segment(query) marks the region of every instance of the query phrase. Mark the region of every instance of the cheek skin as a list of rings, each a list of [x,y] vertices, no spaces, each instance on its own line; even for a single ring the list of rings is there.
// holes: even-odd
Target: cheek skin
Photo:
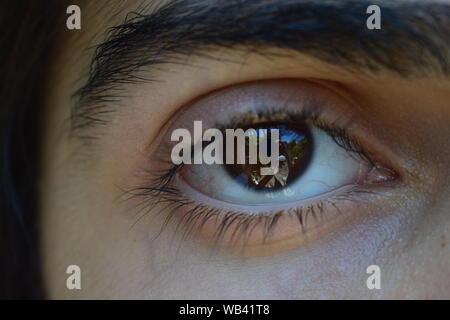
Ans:
[[[401,270],[402,261],[394,257],[399,252],[390,252],[398,239],[407,239],[409,227],[404,224],[404,215],[400,212],[390,212],[385,216],[369,215],[350,223],[331,233],[298,249],[269,257],[246,257],[219,253],[202,247],[199,243],[180,243],[176,240],[177,253],[172,255],[174,248],[164,253],[166,258],[162,258],[163,253],[157,249],[155,259],[161,259],[160,270],[155,275],[164,285],[162,295],[171,298],[204,298],[207,291],[209,298],[332,298],[340,297],[347,298],[375,297],[380,293],[368,291],[365,286],[367,265],[379,264],[384,272],[390,264],[395,264]],[[383,295],[393,293],[398,282],[389,280],[390,273],[386,272]],[[156,239],[157,246],[168,239]],[[170,273],[162,271],[169,269]],[[213,288],[220,288],[219,292]]]
[[[86,275],[84,289],[78,294],[84,298],[203,298],[207,295],[211,298],[296,298],[375,297],[388,294],[395,295],[398,283],[403,283],[405,266],[402,260],[407,257],[400,254],[411,238],[410,232],[413,221],[408,224],[403,212],[391,212],[383,218],[367,217],[356,223],[351,223],[321,239],[297,250],[273,257],[247,259],[232,257],[225,257],[207,250],[200,250],[197,245],[182,244],[180,250],[178,240],[171,236],[173,230],[168,230],[155,241],[147,234],[158,230],[146,220],[130,230],[131,221],[113,217],[123,217],[116,207],[108,206],[106,201],[101,201],[101,192],[97,193],[77,204],[77,209],[65,213],[78,217],[70,224],[66,216],[57,221],[49,221],[47,230],[53,240],[48,248],[57,256],[61,266],[48,273],[55,278],[52,283],[54,297],[74,298],[74,293],[64,289],[65,275],[63,265],[78,263]],[[370,264],[379,264],[385,275],[383,279],[383,293],[371,292],[364,288],[366,276],[365,269]],[[72,191],[80,190],[81,185],[75,185]]]
[[[341,229],[301,248],[275,257],[246,259],[238,258],[229,258],[225,262],[214,255],[201,258],[197,257],[192,262],[189,258],[181,265],[177,266],[178,279],[189,280],[189,274],[204,274],[198,291],[190,292],[194,297],[202,297],[202,290],[208,290],[208,283],[221,288],[221,292],[210,292],[210,296],[216,298],[237,296],[247,298],[357,298],[401,298],[426,296],[436,288],[431,280],[424,286],[419,277],[426,275],[428,279],[438,275],[429,264],[424,263],[417,264],[422,254],[422,250],[417,238],[418,215],[423,208],[405,205],[405,210],[390,211],[386,216],[367,216],[356,222],[348,224]],[[366,268],[373,264],[379,265],[382,272],[382,290],[369,291],[366,287]],[[192,283],[181,281],[186,291]],[[434,249],[426,254],[431,257],[436,254]],[[182,292],[171,297],[183,297]],[[209,277],[208,271],[216,271]],[[415,273],[416,279],[410,277]]]

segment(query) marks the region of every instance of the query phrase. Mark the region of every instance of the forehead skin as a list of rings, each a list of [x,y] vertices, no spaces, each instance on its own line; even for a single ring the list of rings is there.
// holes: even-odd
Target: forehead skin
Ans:
[[[366,227],[346,228],[347,234],[342,236],[333,244],[327,244],[325,240],[311,247],[309,252],[302,250],[279,258],[255,260],[243,262],[218,258],[206,259],[203,253],[192,250],[189,255],[179,257],[171,251],[169,237],[166,244],[151,243],[143,229],[130,232],[129,224],[116,210],[116,203],[108,194],[117,195],[118,175],[128,175],[121,168],[130,167],[128,159],[138,152],[129,147],[157,134],[157,129],[152,130],[152,120],[171,116],[160,110],[149,110],[135,118],[131,116],[121,124],[122,133],[115,135],[114,128],[102,147],[110,156],[104,156],[93,165],[82,157],[73,157],[78,142],[67,138],[67,121],[70,117],[71,96],[85,81],[94,52],[93,47],[105,40],[107,29],[124,21],[127,13],[148,5],[150,1],[87,1],[78,2],[82,10],[82,31],[64,31],[59,51],[50,74],[45,115],[42,160],[43,164],[41,190],[42,225],[44,273],[50,297],[65,298],[226,298],[241,298],[244,291],[248,298],[410,298],[449,297],[448,268],[450,249],[446,235],[449,229],[448,214],[450,207],[447,193],[441,191],[449,186],[448,149],[438,153],[418,150],[414,157],[433,158],[426,172],[439,182],[430,187],[429,194],[409,194],[410,198],[425,198],[426,207],[435,212],[418,224],[414,212],[423,209],[423,204],[417,205],[414,201],[399,214],[405,221],[393,214],[388,221],[366,222]],[[434,103],[435,109],[428,108],[432,100],[449,101],[450,84],[437,79],[413,82],[397,79],[384,79],[380,81],[364,81],[332,67],[319,65],[314,59],[303,57],[294,61],[286,58],[275,67],[264,60],[255,58],[247,68],[227,69],[212,61],[205,63],[207,69],[214,70],[214,76],[198,70],[193,82],[192,70],[179,72],[167,82],[176,84],[178,91],[192,92],[192,97],[205,91],[190,82],[204,83],[213,78],[219,87],[229,85],[237,80],[241,82],[272,76],[313,76],[324,74],[329,78],[353,87],[365,99],[380,107],[373,110],[371,115],[393,128],[398,135],[405,135],[408,129],[395,123],[399,118],[416,125],[418,113],[423,121],[422,128],[433,126],[441,145],[445,145],[449,132],[450,109],[443,103]],[[366,280],[365,267],[377,256],[385,277],[382,291],[370,292],[360,285]],[[71,292],[65,289],[66,267],[71,264],[80,265],[83,273],[83,291]],[[154,99],[154,105],[164,105],[165,99],[174,93],[158,92]],[[381,106],[399,105],[388,113]],[[407,108],[415,108],[416,117],[406,112]],[[426,145],[428,137],[422,137],[423,141],[413,140]],[[142,91],[152,92],[150,87],[143,86]],[[417,133],[411,132],[409,136],[415,138]],[[111,140],[120,141],[117,147]],[[181,101],[173,101],[173,105],[179,105]],[[309,63],[315,68],[304,67]]]

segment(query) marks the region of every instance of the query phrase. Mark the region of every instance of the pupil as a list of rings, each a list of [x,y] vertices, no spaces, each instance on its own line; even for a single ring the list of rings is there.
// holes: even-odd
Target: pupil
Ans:
[[[245,157],[245,164],[236,164],[237,152],[236,139],[234,147],[235,164],[224,164],[226,170],[231,176],[236,181],[252,189],[261,190],[259,191],[281,189],[286,187],[300,177],[309,164],[313,148],[311,135],[307,127],[301,124],[266,122],[242,128],[244,131],[251,128],[255,129],[258,133],[258,129],[266,129],[268,133],[267,146],[267,155],[271,156],[270,143],[270,131],[274,129],[279,129],[279,171],[274,175],[261,175],[261,168],[271,167],[271,163],[263,165],[259,161],[259,156],[256,164],[250,164],[249,158],[249,138],[246,138]],[[258,152],[261,147],[258,140]],[[227,151],[225,147],[225,155]]]

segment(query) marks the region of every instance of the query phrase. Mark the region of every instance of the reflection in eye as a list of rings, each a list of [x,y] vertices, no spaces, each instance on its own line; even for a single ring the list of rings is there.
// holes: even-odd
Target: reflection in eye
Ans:
[[[400,179],[394,170],[385,165],[384,157],[362,143],[364,136],[355,133],[354,124],[358,122],[358,117],[350,118],[342,110],[348,107],[348,101],[325,87],[305,81],[281,80],[254,83],[224,90],[207,96],[187,107],[169,122],[150,153],[158,157],[152,157],[151,166],[156,169],[144,177],[144,185],[134,189],[132,194],[146,199],[141,204],[145,215],[150,211],[163,209],[159,212],[165,217],[163,227],[175,222],[177,230],[186,235],[196,232],[215,244],[236,247],[239,242],[240,247],[258,245],[265,248],[270,241],[278,243],[288,238],[299,237],[310,231],[324,229],[334,220],[344,221],[349,215],[359,215],[356,203],[363,202],[365,194],[373,194],[378,186],[388,186]],[[188,164],[174,165],[170,160],[172,145],[169,133],[180,127],[193,131],[193,122],[202,119],[205,131],[209,128],[219,128],[223,133],[228,129],[278,129],[280,134],[279,171],[273,176],[260,176],[261,165],[235,164]],[[316,219],[320,213],[322,219]]]
[[[271,130],[278,130],[279,134],[278,148],[279,154],[278,161],[279,167],[276,174],[272,175],[261,175],[261,169],[265,166],[261,162],[251,163],[249,153],[250,138],[248,136],[245,141],[246,159],[245,164],[237,164],[237,160],[232,164],[225,165],[225,169],[232,178],[237,182],[249,188],[261,191],[278,189],[286,187],[299,177],[304,170],[308,166],[313,147],[313,143],[308,129],[304,126],[297,124],[288,124],[265,122],[249,128],[242,128],[246,133],[248,129],[253,129],[257,136],[255,140],[257,147],[260,136],[259,132],[262,129],[269,133],[269,140]],[[238,152],[236,144],[235,147],[234,156]],[[223,151],[227,154],[227,148]],[[270,150],[270,143],[267,148]]]

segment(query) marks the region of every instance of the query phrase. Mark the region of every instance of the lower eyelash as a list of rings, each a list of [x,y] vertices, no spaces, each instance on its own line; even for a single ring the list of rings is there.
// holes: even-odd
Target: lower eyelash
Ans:
[[[344,215],[337,203],[341,201],[357,201],[354,195],[364,193],[374,194],[374,191],[352,188],[329,199],[321,200],[312,205],[271,212],[263,212],[259,214],[250,214],[242,212],[215,208],[195,201],[184,196],[183,192],[174,185],[173,180],[183,165],[178,165],[150,179],[158,183],[151,187],[140,187],[129,191],[127,199],[140,198],[145,199],[138,204],[138,216],[134,224],[138,223],[141,219],[154,210],[157,205],[166,205],[157,214],[165,213],[165,217],[160,230],[155,237],[155,239],[161,234],[175,217],[178,221],[175,227],[175,232],[181,235],[183,239],[201,231],[205,224],[212,219],[219,222],[214,235],[214,244],[220,243],[225,233],[230,231],[232,235],[228,242],[232,245],[241,240],[246,244],[252,233],[260,225],[263,229],[262,244],[268,240],[276,227],[279,219],[284,216],[295,217],[302,233],[308,232],[305,228],[305,221],[310,217],[316,221],[320,221],[327,206],[333,209],[340,215]],[[179,215],[180,211],[184,211],[183,215]]]

